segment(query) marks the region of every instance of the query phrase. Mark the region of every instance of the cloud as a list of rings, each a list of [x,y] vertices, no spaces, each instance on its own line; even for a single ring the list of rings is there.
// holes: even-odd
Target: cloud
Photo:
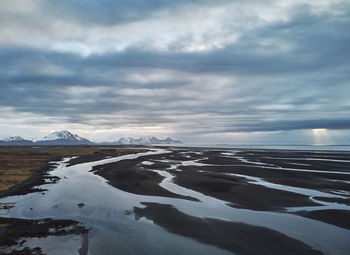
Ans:
[[[109,26],[122,23],[135,22],[157,16],[157,13],[164,11],[168,12],[183,8],[189,8],[198,5],[217,5],[221,3],[228,2],[220,0],[215,3],[211,1],[187,0],[172,1],[164,0],[131,0],[127,1],[119,0],[102,0],[97,2],[88,0],[77,0],[73,2],[65,0],[59,2],[52,0],[41,2],[41,8],[55,14],[61,18],[66,18],[72,20],[76,20],[80,22],[98,24]]]
[[[49,126],[54,122],[59,126],[69,126],[87,133],[92,130],[113,130],[117,132],[131,133],[140,130],[151,133],[170,134],[186,137],[213,135],[225,137],[227,133],[284,132],[322,128],[347,132],[350,128],[348,119],[350,107],[348,98],[350,58],[349,43],[350,5],[341,1],[289,1],[279,4],[275,1],[214,1],[117,1],[59,1],[33,1],[25,0],[19,9],[10,9],[8,0],[0,4],[1,24],[0,31],[3,36],[0,40],[0,108],[4,109],[14,126],[19,124],[25,113],[36,118],[24,118],[29,126],[40,119]]]
[[[311,119],[292,121],[293,120],[273,121],[261,121],[257,123],[248,124],[231,128],[233,129],[220,130],[220,132],[255,132],[278,131],[289,131],[293,130],[316,129],[326,129],[335,130],[350,129],[350,118],[339,119],[335,118],[329,119]]]

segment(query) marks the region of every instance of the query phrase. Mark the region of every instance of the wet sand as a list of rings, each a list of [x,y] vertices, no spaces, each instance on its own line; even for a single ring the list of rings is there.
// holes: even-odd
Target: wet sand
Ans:
[[[317,251],[297,240],[288,237],[276,231],[271,230],[267,228],[258,227],[241,223],[224,221],[212,218],[203,218],[195,217],[182,213],[172,206],[168,205],[153,203],[141,203],[147,207],[143,208],[134,207],[135,218],[138,219],[144,217],[150,220],[171,232],[193,238],[201,242],[214,245],[238,254],[259,254],[263,255],[274,254],[284,254],[288,255],[301,254],[323,254]]]
[[[302,216],[321,221],[338,226],[344,228],[350,229],[350,211],[348,210],[317,210],[315,211],[309,211],[311,212],[303,211],[296,213]]]

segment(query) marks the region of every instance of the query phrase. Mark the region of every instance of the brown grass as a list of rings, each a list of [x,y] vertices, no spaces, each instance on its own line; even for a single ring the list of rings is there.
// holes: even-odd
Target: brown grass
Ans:
[[[15,185],[25,180],[31,176],[33,172],[39,169],[53,159],[57,158],[73,156],[91,155],[97,153],[103,154],[107,156],[117,154],[128,154],[142,151],[142,149],[130,148],[91,147],[85,146],[87,147],[0,147],[0,192],[6,190]]]

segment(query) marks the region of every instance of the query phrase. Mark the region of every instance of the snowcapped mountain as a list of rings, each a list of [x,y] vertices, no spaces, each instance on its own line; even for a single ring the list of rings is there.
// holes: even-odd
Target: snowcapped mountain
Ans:
[[[0,145],[90,145],[95,144],[87,139],[71,133],[68,131],[64,130],[52,133],[34,142],[30,140],[27,140],[19,136],[12,136],[0,137]],[[165,139],[159,139],[154,136],[142,136],[138,138],[128,137],[121,138],[116,142],[108,142],[100,143],[98,144],[121,145],[141,145],[164,144],[182,144],[181,140],[174,140],[169,137]]]
[[[47,136],[46,136],[39,140],[35,142],[36,144],[45,145],[83,145],[92,144],[92,142],[91,142],[85,138],[79,136],[71,133],[68,131],[65,130],[61,131],[55,132]]]
[[[182,142],[178,140],[173,140],[173,139],[169,137],[165,139],[159,139],[154,136],[150,136],[146,137],[135,138],[131,137],[127,137],[120,138],[117,144],[126,144],[124,145],[131,144],[143,145],[156,144],[182,144]]]
[[[9,145],[29,145],[33,144],[33,141],[25,139],[19,136],[6,136],[1,138],[0,139],[0,144]]]

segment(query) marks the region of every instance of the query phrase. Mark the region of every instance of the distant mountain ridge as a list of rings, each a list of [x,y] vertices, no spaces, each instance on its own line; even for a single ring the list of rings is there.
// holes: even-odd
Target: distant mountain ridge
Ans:
[[[66,130],[62,130],[50,134],[34,142],[30,140],[25,139],[19,136],[8,136],[0,139],[0,145],[91,145],[96,144],[87,139],[71,133]],[[159,139],[154,136],[142,136],[138,138],[128,137],[121,137],[118,141],[114,142],[110,142],[98,143],[99,144],[124,145],[141,145],[164,144],[182,144],[182,141],[173,139],[169,137],[165,139]]]
[[[129,137],[123,137],[118,140],[117,144],[122,144],[141,145],[160,144],[182,144],[182,141],[178,140],[173,140],[173,139],[169,137],[165,139],[158,139],[157,137],[153,136],[150,136],[146,137],[141,137],[137,138]]]
[[[0,139],[0,144],[13,145],[29,145],[34,144],[33,141],[25,139],[19,136],[8,136]]]

